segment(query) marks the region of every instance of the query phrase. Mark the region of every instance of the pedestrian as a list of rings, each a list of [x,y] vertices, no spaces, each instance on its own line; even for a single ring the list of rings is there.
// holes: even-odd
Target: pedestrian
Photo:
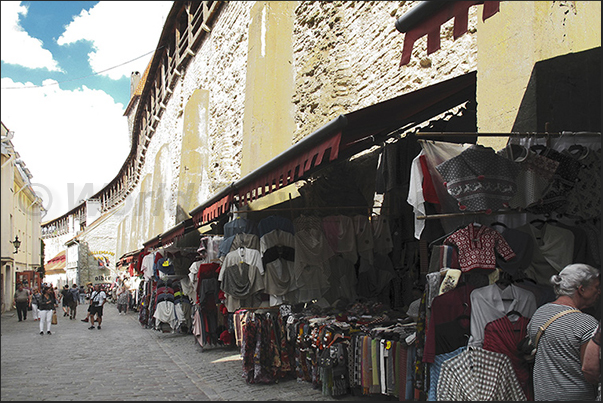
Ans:
[[[95,316],[98,323],[97,327],[100,331],[102,322],[103,310],[103,306],[107,299],[106,293],[102,290],[99,284],[94,287],[95,289],[91,295],[90,299],[91,309],[89,318],[91,325],[88,329],[94,329]]]
[[[40,322],[39,326],[40,330],[40,335],[44,335],[44,328],[46,324],[46,332],[49,336],[52,334],[50,330],[51,325],[51,321],[53,313],[56,313],[56,307],[58,306],[54,291],[52,287],[45,287],[38,301],[39,305]]]
[[[128,310],[129,291],[126,284],[123,283],[117,286],[117,308],[120,315],[125,315]]]
[[[16,308],[18,317],[18,321],[26,320],[27,316],[28,308],[31,302],[31,295],[29,291],[25,289],[22,283],[18,283],[17,289],[14,295],[14,304]]]
[[[39,314],[39,299],[41,295],[39,291],[37,286],[34,286],[33,291],[31,297],[31,301],[30,305],[32,309],[32,317],[34,321],[38,321],[40,319]]]
[[[538,401],[559,400],[577,401],[596,400],[596,387],[587,381],[582,370],[582,360],[588,342],[592,337],[599,323],[594,317],[580,311],[595,305],[600,295],[600,271],[586,264],[577,263],[568,265],[558,274],[551,277],[550,281],[557,296],[555,301],[543,305],[536,310],[528,324],[528,333],[532,342],[536,347],[536,352],[533,372],[534,400]],[[537,343],[536,339],[539,327],[543,326],[549,322]],[[567,310],[571,311],[560,316],[556,315]]]
[[[79,290],[79,301],[81,305],[85,304],[86,295],[86,291],[83,285],[80,285]]]
[[[71,299],[69,307],[70,315],[70,320],[72,320],[76,318],[77,306],[78,305],[80,296],[79,295],[79,290],[76,284],[74,283],[69,291],[70,291],[71,295]]]
[[[62,301],[62,308],[64,313],[64,317],[68,315],[70,315],[70,306],[71,302],[73,299],[73,297],[69,289],[69,287],[66,283],[61,291],[60,301]]]

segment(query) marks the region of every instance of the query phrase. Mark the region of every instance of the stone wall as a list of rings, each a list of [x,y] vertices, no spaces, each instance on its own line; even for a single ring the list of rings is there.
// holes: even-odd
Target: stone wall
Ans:
[[[469,32],[456,41],[452,39],[452,20],[442,27],[441,49],[432,55],[426,55],[426,37],[416,41],[410,64],[399,67],[404,35],[395,30],[395,21],[418,2],[365,1],[361,2],[333,1],[297,2],[293,14],[293,56],[291,74],[294,91],[291,100],[291,120],[294,133],[244,131],[244,120],[247,78],[253,76],[249,59],[249,30],[252,8],[263,6],[257,2],[226,2],[212,25],[210,34],[203,41],[175,87],[149,146],[139,185],[125,200],[118,215],[122,218],[113,236],[128,237],[116,241],[116,256],[142,247],[142,243],[175,225],[182,219],[178,214],[179,196],[184,192],[198,205],[246,173],[241,171],[243,142],[285,136],[292,139],[290,146],[338,116],[466,73],[476,69],[476,34],[477,16],[481,14],[481,7],[470,7]],[[192,195],[186,193],[180,175],[186,175],[186,167],[182,166],[182,146],[184,133],[199,137],[207,135],[207,142],[198,144],[207,155],[207,165],[195,181]],[[199,105],[199,110],[207,109],[207,129],[184,124],[185,110],[190,107],[189,102],[202,102],[192,95],[198,90],[208,91],[207,105]],[[266,162],[258,159],[255,168]],[[163,207],[158,210],[152,209],[152,205]]]

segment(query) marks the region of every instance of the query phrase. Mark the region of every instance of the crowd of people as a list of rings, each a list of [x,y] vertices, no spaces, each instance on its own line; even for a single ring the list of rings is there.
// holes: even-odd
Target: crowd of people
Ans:
[[[130,291],[125,279],[118,277],[113,284],[94,284],[90,283],[83,285],[72,284],[72,286],[66,285],[60,290],[51,283],[42,283],[41,287],[29,287],[27,281],[19,282],[15,291],[13,304],[16,309],[19,323],[27,319],[28,311],[31,311],[32,320],[39,321],[40,335],[51,335],[52,316],[57,314],[57,308],[62,307],[63,317],[67,317],[71,320],[75,320],[79,306],[88,303],[86,317],[80,321],[90,323],[89,329],[101,329],[103,313],[103,307],[107,301],[115,301],[120,315],[124,315],[129,311]]]

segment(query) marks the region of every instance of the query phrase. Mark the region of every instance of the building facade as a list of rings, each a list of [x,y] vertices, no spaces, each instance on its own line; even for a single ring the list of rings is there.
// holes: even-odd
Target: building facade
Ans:
[[[28,287],[39,286],[41,279],[40,270],[43,263],[43,245],[41,237],[41,219],[43,211],[42,201],[32,188],[30,180],[33,176],[15,149],[11,140],[15,134],[2,123],[1,152],[1,183],[0,187],[1,231],[0,253],[1,257],[0,279],[2,300],[2,312],[12,309],[12,302],[17,283],[27,281]]]

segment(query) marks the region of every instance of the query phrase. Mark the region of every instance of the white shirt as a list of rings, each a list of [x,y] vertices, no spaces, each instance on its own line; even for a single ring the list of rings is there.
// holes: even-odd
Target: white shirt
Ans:
[[[470,295],[471,305],[471,312],[470,325],[471,335],[468,342],[468,346],[482,347],[483,343],[485,327],[487,323],[502,317],[512,310],[518,311],[523,316],[527,318],[531,318],[537,308],[536,299],[532,292],[516,286],[512,284],[508,286],[503,290],[496,284],[491,285],[478,288],[473,290]]]
[[[94,301],[98,303],[98,306],[102,306],[106,298],[106,296],[105,292],[101,290],[100,292],[94,291],[92,292],[91,297],[91,301]]]

